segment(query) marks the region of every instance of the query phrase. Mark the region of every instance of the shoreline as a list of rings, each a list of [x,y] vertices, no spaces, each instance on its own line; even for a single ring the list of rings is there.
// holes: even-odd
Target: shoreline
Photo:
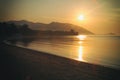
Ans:
[[[93,64],[86,63],[74,60],[67,58],[61,57],[54,55],[29,49],[27,49],[10,45],[8,45],[4,44],[1,48],[2,48],[6,54],[11,56],[12,58],[14,55],[15,60],[14,67],[16,66],[18,67],[14,70],[16,71],[20,74],[18,75],[20,79],[18,80],[28,80],[25,78],[29,78],[29,80],[82,80],[113,80],[117,79],[119,80],[120,78],[119,76],[120,70],[109,68],[106,67]],[[13,64],[14,60],[13,62],[10,62]],[[19,71],[18,69],[20,69],[20,73]]]

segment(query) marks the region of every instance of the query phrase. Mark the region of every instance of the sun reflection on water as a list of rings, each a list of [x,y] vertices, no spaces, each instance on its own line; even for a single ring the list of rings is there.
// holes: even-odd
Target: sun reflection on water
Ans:
[[[84,61],[83,56],[83,46],[80,46],[78,50],[78,60],[83,61]]]
[[[78,52],[78,60],[80,61],[84,61],[85,62],[84,58],[83,60],[84,50],[84,44],[83,46],[84,42],[84,40],[88,37],[85,35],[80,35],[76,37],[81,41],[77,42],[79,43]]]
[[[85,35],[79,35],[76,37],[80,40],[84,40],[88,37]]]

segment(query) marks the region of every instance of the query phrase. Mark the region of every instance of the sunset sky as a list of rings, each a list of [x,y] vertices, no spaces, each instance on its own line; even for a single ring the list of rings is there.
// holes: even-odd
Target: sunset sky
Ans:
[[[0,0],[0,19],[1,21],[6,20],[26,20],[36,22],[49,23],[53,21],[67,23],[69,23],[81,26],[97,34],[104,34],[114,32],[112,33],[120,34],[120,0]],[[84,19],[81,20],[77,18],[81,15],[83,15]],[[4,16],[6,17],[3,17]]]

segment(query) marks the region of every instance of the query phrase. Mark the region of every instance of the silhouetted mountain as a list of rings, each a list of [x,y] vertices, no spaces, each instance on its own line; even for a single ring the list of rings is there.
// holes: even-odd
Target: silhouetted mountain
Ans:
[[[93,34],[93,33],[79,26],[67,23],[61,23],[57,22],[53,22],[49,24],[48,24],[46,29],[50,30],[55,29],[53,30],[57,30],[70,31],[72,29],[76,31],[77,32],[79,32],[79,34]]]
[[[108,33],[105,35],[115,35],[115,33],[114,33],[110,32],[112,33]]]
[[[94,34],[92,32],[88,31],[88,30],[76,25],[71,24],[67,23],[65,23],[53,22],[49,24],[39,23],[35,23],[23,20],[19,21],[9,21],[9,23],[14,23],[18,25],[28,24],[26,25],[30,26],[28,27],[34,30],[46,30],[59,31],[70,31],[72,29],[79,33],[80,34]]]
[[[30,28],[34,30],[41,30],[41,27],[44,27],[48,24],[40,23],[34,23],[29,21],[23,20],[19,20],[21,21],[8,21],[8,23],[15,23],[17,25],[22,25],[27,24],[29,27]]]

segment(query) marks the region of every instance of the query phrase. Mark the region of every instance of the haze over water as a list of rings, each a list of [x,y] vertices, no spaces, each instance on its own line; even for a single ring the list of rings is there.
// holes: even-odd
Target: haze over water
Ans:
[[[51,54],[65,57],[85,62],[90,63],[101,65],[109,67],[116,68],[120,69],[120,55],[119,57],[120,53],[120,36],[82,36],[84,35],[80,36],[80,35],[78,36],[57,36],[51,37],[53,36],[47,36],[41,37],[38,39],[32,42],[27,46],[25,47],[28,48],[33,49],[39,51],[47,52]],[[18,44],[21,46],[19,42]]]

